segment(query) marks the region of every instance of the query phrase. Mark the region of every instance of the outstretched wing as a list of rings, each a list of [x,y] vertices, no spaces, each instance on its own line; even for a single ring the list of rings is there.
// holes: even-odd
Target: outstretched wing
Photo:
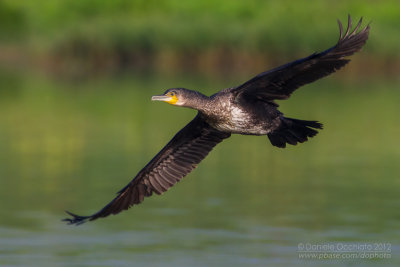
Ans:
[[[320,53],[315,53],[305,58],[300,59],[260,74],[248,81],[232,90],[236,97],[251,97],[270,101],[276,99],[287,99],[293,91],[302,86],[317,80],[334,72],[347,64],[350,60],[345,58],[360,50],[368,38],[369,30],[369,25],[359,31],[362,21],[362,17],[356,27],[351,31],[352,25],[350,15],[348,18],[348,26],[346,31],[343,35],[343,27],[340,21],[338,21],[340,32],[340,36],[336,45],[325,51]]]
[[[80,216],[67,212],[72,218],[63,219],[70,224],[79,224],[118,213],[129,208],[134,205],[139,204],[147,197],[151,196],[153,192],[157,194],[161,194],[167,190],[193,170],[208,154],[214,147],[224,139],[230,137],[229,133],[221,132],[213,128],[198,115],[194,119],[175,135],[169,143],[142,169],[130,183],[117,193],[117,196],[101,210],[94,214],[89,216]]]

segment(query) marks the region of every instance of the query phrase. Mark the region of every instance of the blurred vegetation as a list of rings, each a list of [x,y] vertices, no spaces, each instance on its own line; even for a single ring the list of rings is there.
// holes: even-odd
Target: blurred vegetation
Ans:
[[[348,13],[356,20],[363,16],[366,24],[372,21],[372,34],[367,46],[368,54],[360,64],[365,65],[365,60],[376,62],[380,69],[397,69],[400,55],[399,46],[400,5],[397,0],[373,1],[360,0],[346,1],[311,1],[307,0],[289,1],[231,0],[215,1],[211,0],[195,1],[166,0],[162,1],[142,0],[97,0],[75,1],[66,0],[48,1],[44,0],[28,1],[0,0],[0,36],[2,53],[7,55],[0,55],[4,62],[15,61],[22,65],[28,62],[52,71],[71,71],[87,73],[112,70],[119,71],[128,67],[139,67],[167,71],[171,69],[188,69],[240,71],[244,68],[261,70],[310,53],[323,50],[334,44],[338,37],[337,18],[346,23]]]

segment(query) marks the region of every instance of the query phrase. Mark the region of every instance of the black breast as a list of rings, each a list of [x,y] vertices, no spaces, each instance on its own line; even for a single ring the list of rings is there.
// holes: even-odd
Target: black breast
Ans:
[[[206,108],[206,120],[214,127],[219,130],[233,133],[255,135],[264,135],[279,127],[281,113],[277,109],[275,104],[262,101],[259,101],[250,99],[247,101],[236,102],[232,94],[222,91],[221,92],[213,96],[210,102],[210,106]]]

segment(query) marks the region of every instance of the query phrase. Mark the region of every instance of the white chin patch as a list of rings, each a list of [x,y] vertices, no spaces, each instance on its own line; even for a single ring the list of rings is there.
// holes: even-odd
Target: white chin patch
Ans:
[[[178,100],[175,105],[181,106],[184,105],[184,101],[180,100]]]

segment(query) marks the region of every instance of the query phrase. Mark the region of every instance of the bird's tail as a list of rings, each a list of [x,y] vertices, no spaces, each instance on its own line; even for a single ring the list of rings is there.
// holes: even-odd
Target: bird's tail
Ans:
[[[281,124],[277,129],[267,135],[272,145],[282,148],[286,148],[286,143],[293,145],[307,141],[309,137],[315,136],[319,132],[314,129],[322,129],[323,125],[316,121],[310,121],[302,120],[287,118],[282,118]]]

